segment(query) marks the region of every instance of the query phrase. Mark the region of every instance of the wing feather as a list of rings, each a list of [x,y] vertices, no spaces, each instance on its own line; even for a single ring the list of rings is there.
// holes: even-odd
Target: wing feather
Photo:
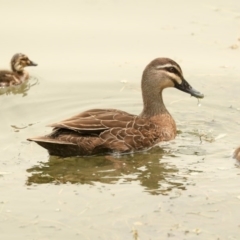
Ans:
[[[107,129],[113,128],[115,127],[126,128],[130,122],[135,121],[134,119],[138,117],[137,116],[130,114],[127,113],[123,111],[112,109],[107,110],[105,109],[94,109],[92,110],[86,111],[70,118],[57,123],[55,123],[48,125],[48,126],[56,128],[61,128],[73,130],[78,131],[103,131]]]

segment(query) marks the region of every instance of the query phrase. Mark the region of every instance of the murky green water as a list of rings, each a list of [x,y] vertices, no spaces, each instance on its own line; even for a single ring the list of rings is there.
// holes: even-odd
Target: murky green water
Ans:
[[[231,240],[240,238],[240,192],[239,187],[240,169],[231,157],[232,150],[240,145],[238,136],[240,128],[240,51],[240,3],[236,1],[171,1],[76,1],[70,0],[56,3],[47,1],[33,2],[0,1],[1,37],[0,42],[1,46],[0,67],[5,69],[14,52],[23,52],[40,65],[36,68],[28,68],[33,77],[27,84],[15,89],[0,92],[1,118],[0,131],[0,238],[5,240],[20,239],[44,240],[49,239],[177,239],[200,239]],[[187,79],[192,86],[205,94],[200,107],[196,99],[175,89],[168,89],[163,93],[166,105],[176,121],[179,133],[176,139],[168,143],[164,143],[147,152],[121,156],[113,161],[103,156],[63,159],[49,156],[45,150],[33,143],[27,142],[25,138],[45,134],[51,130],[46,125],[66,118],[84,110],[95,108],[116,108],[137,114],[142,110],[140,80],[143,69],[153,59],[161,56],[173,58],[181,65]]]

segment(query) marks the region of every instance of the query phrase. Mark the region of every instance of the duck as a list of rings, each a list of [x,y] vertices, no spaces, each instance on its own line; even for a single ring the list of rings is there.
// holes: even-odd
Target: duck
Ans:
[[[204,98],[203,94],[196,90],[184,79],[182,69],[174,60],[167,58],[156,58],[147,65],[143,72],[141,84],[143,104],[143,110],[138,116],[118,109],[92,109],[88,110],[62,121],[48,125],[53,128],[51,133],[44,136],[29,138],[27,140],[35,142],[47,150],[50,155],[62,157],[100,155],[118,155],[143,151],[148,150],[160,142],[165,141],[169,141],[175,138],[177,133],[176,123],[171,115],[168,111],[163,101],[162,93],[165,88],[171,87],[187,93],[197,98]]]
[[[0,70],[0,87],[7,87],[12,86],[19,85],[27,80],[28,80],[29,76],[28,72],[24,69],[25,67],[30,66],[37,66],[37,64],[29,59],[25,54],[19,53],[17,53],[13,55],[13,56],[10,63],[11,69],[13,71],[5,70]]]
[[[240,147],[236,148],[233,154],[233,158],[240,162]]]

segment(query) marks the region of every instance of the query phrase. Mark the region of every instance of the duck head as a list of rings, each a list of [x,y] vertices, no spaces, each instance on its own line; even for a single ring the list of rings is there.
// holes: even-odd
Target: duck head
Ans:
[[[29,59],[27,56],[21,53],[18,53],[14,55],[11,60],[11,67],[14,72],[22,72],[25,67],[30,66],[37,66],[37,64]]]
[[[184,92],[188,93],[197,98],[203,98],[204,96],[203,94],[196,90],[184,79],[182,71],[180,66],[174,61],[168,58],[157,58],[148,64],[143,73],[142,84],[143,92],[145,88],[148,88],[147,84],[148,85],[153,89],[154,88],[161,93],[163,89],[169,87],[173,87],[178,89]]]

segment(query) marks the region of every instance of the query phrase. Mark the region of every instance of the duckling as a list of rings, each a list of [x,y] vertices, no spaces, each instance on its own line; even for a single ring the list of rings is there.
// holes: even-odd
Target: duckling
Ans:
[[[174,61],[168,58],[157,58],[149,63],[143,72],[142,79],[142,84],[143,110],[139,115],[135,115],[116,109],[94,109],[86,111],[63,121],[49,125],[53,128],[53,132],[45,136],[30,138],[27,140],[36,142],[41,146],[47,149],[50,155],[55,155],[64,157],[73,156],[93,155],[98,154],[120,154],[145,150],[150,148],[162,141],[168,141],[174,139],[176,135],[176,125],[174,120],[166,108],[162,96],[162,92],[165,88],[172,87],[190,94],[198,98],[203,98],[204,95],[192,88],[188,82],[184,79],[182,71],[179,65]]]
[[[233,158],[234,158],[238,161],[240,162],[240,147],[236,148],[236,149],[233,154]]]
[[[10,63],[12,71],[6,70],[0,70],[0,87],[5,87],[17,85],[21,84],[29,78],[29,74],[28,73],[24,68],[28,66],[37,66],[37,64],[32,61],[25,55],[21,53],[16,53],[12,58]]]

